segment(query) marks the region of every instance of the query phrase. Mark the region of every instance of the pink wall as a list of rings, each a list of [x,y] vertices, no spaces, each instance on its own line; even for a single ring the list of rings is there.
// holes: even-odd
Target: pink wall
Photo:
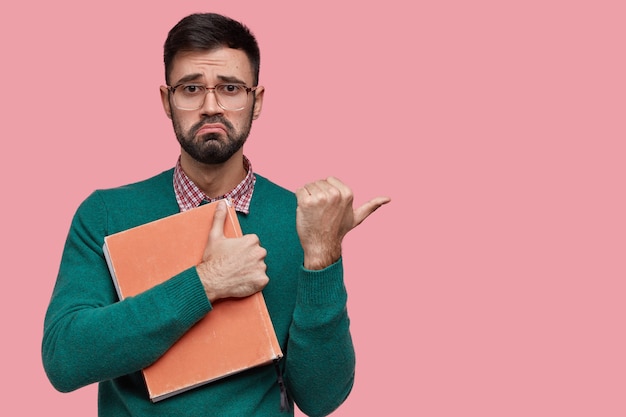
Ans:
[[[95,188],[110,187],[141,179],[171,167],[177,156],[176,142],[160,106],[158,87],[163,81],[161,49],[168,29],[190,11],[217,11],[246,22],[258,36],[262,51],[261,82],[267,90],[263,114],[254,126],[246,151],[256,170],[291,189],[332,173],[353,186],[358,204],[378,194],[390,195],[394,199],[348,236],[345,245],[349,305],[358,360],[356,387],[348,401],[333,416],[619,416],[626,415],[624,312],[626,228],[625,174],[626,104],[623,1],[463,1],[309,2],[232,1],[138,2],[111,0],[98,6],[90,2],[20,2],[0,5],[1,99],[3,127],[1,237],[4,290],[1,299],[3,408],[15,415],[96,415],[95,385],[65,395],[54,391],[44,375],[39,354],[43,317],[52,288],[69,222],[78,204]]]

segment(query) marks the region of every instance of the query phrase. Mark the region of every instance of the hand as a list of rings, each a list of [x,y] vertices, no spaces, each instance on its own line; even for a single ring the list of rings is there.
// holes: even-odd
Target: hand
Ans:
[[[306,185],[296,191],[298,205],[296,219],[297,230],[304,252],[304,267],[308,269],[322,269],[337,261],[341,255],[341,246],[344,236],[363,221],[378,208],[391,200],[387,197],[376,197],[355,210],[352,206],[353,202],[353,194],[350,188],[334,177],[330,177],[325,180],[320,180]]]
[[[267,252],[260,244],[258,236],[251,234],[236,238],[228,238],[224,236],[224,225],[227,213],[225,202],[219,202],[216,208],[212,225],[202,262],[196,268],[206,292],[208,298],[212,302],[222,298],[237,297],[245,297],[253,294],[263,289],[269,281],[266,272],[266,265],[264,261]]]

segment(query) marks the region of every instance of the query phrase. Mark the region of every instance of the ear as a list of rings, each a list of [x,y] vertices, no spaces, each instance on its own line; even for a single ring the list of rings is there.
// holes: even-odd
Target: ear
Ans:
[[[169,91],[166,86],[160,86],[160,94],[163,107],[166,114],[169,119],[172,119],[171,108],[171,106],[169,96],[170,96]]]
[[[258,86],[256,90],[254,91],[255,97],[254,106],[252,115],[252,119],[255,120],[259,117],[261,112],[263,101],[264,94],[265,90],[263,86]]]

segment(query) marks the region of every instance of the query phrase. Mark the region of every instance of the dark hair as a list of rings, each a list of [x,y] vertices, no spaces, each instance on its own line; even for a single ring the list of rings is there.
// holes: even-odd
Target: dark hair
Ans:
[[[253,71],[254,85],[258,84],[260,63],[260,52],[256,39],[250,30],[243,24],[225,16],[213,13],[198,14],[189,15],[178,22],[169,32],[164,47],[165,80],[168,85],[172,62],[177,53],[184,51],[209,51],[224,47],[241,50],[245,52],[250,62]]]

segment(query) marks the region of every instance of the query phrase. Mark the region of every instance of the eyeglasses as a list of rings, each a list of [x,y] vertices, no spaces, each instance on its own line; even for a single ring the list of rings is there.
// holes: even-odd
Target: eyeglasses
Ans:
[[[181,110],[199,110],[204,104],[207,94],[212,91],[215,95],[217,104],[224,110],[235,111],[243,110],[246,106],[248,102],[248,93],[257,89],[257,87],[250,87],[240,84],[218,84],[214,87],[210,87],[200,84],[188,84],[185,83],[174,86],[167,86],[167,88],[172,94],[175,107]]]

